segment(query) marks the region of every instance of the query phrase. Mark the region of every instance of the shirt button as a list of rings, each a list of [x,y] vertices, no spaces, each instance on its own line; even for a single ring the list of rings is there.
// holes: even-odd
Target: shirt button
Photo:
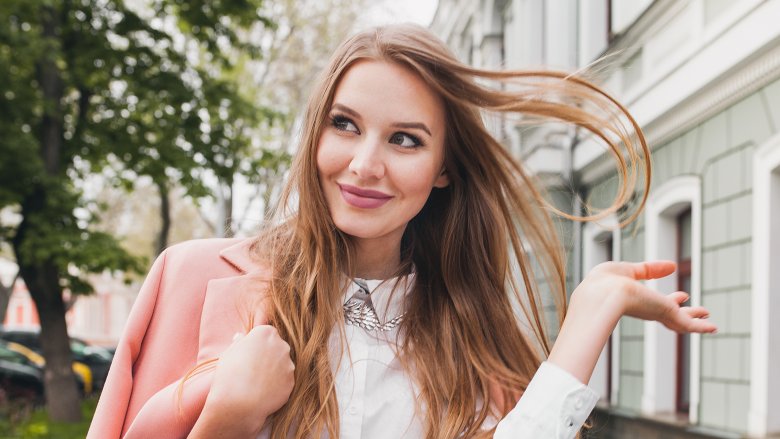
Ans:
[[[579,410],[583,408],[584,406],[584,402],[582,398],[577,398],[575,402],[575,409]]]
[[[351,406],[348,410],[349,414],[353,415],[357,414],[358,410],[357,407],[353,406]]]
[[[574,423],[570,417],[567,417],[565,421],[568,428],[570,428],[574,426]]]

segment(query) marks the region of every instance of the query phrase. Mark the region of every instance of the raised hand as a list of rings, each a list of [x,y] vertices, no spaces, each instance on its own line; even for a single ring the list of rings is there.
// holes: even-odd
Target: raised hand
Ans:
[[[287,401],[294,385],[294,365],[290,357],[290,347],[279,335],[274,327],[267,325],[254,326],[246,335],[239,334],[228,349],[219,358],[211,388],[202,413],[189,437],[255,437],[261,430],[266,418],[284,405]]]
[[[672,274],[676,268],[676,264],[670,261],[636,262],[607,262],[594,267],[576,290],[577,300],[582,301],[582,296],[588,296],[588,300],[599,302],[614,301],[620,305],[621,314],[646,320],[658,321],[670,329],[679,332],[716,332],[716,326],[705,319],[710,315],[705,308],[699,306],[693,307],[681,307],[682,303],[686,302],[689,296],[686,292],[679,291],[668,294],[663,294],[647,287],[638,281],[661,278]],[[573,294],[572,305],[575,299]]]
[[[600,352],[620,318],[625,315],[642,319],[657,321],[678,332],[716,332],[716,326],[707,320],[708,312],[704,307],[680,307],[689,298],[685,292],[674,292],[667,295],[651,289],[641,283],[642,280],[662,278],[674,272],[676,264],[670,261],[636,262],[607,262],[594,267],[572,294],[566,318],[548,359],[585,383],[589,381]]]

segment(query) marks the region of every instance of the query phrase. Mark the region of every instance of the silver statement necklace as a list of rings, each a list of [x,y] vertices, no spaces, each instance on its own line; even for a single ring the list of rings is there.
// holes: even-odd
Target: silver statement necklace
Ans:
[[[402,314],[384,323],[380,321],[375,310],[370,296],[370,292],[366,281],[362,279],[353,279],[353,282],[358,286],[358,290],[344,305],[345,320],[346,324],[360,327],[367,331],[388,331],[398,327],[402,320],[404,315]]]

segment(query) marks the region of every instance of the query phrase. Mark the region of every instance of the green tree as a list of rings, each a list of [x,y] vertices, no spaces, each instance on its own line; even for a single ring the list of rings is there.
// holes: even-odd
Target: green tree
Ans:
[[[238,167],[232,157],[244,157],[251,127],[271,112],[255,106],[240,94],[229,73],[240,59],[258,59],[262,50],[250,40],[252,27],[272,25],[260,14],[261,0],[153,0],[132,2],[133,8],[118,0],[5,0],[0,13],[0,240],[11,244],[19,270],[37,307],[41,323],[42,349],[47,360],[45,382],[48,411],[53,420],[76,420],[80,418],[64,314],[63,290],[79,295],[92,291],[86,275],[107,270],[142,271],[142,263],[123,250],[114,236],[94,227],[101,209],[85,189],[85,182],[98,173],[117,186],[130,186],[139,176],[149,176],[166,202],[172,187],[179,184],[193,198],[209,194],[202,180],[203,174],[232,175]],[[166,242],[170,221],[163,221],[160,242]],[[7,224],[3,219],[9,211],[22,220]]]
[[[239,65],[235,72],[242,93],[262,108],[274,107],[276,117],[265,119],[252,133],[254,153],[242,165],[240,173],[250,189],[239,193],[245,197],[236,205],[243,204],[242,210],[234,214],[231,200],[234,188],[223,186],[220,209],[222,210],[221,219],[228,219],[226,228],[247,233],[256,228],[273,203],[273,197],[278,193],[291,159],[290,154],[297,144],[298,130],[311,86],[338,44],[351,33],[368,3],[364,0],[278,0],[265,5],[264,12],[276,25],[258,30],[258,39],[263,42],[263,58],[248,61]],[[216,227],[221,228],[226,225],[218,220]]]

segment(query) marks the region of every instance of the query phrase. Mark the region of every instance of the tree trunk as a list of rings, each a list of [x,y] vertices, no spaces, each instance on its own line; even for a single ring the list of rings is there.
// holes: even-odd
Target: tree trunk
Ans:
[[[233,229],[233,183],[232,179],[226,186],[226,190],[227,194],[224,201],[225,223],[225,237],[233,237],[235,233]]]
[[[38,233],[35,229],[35,222],[29,219],[41,216],[41,211],[45,205],[45,191],[38,187],[22,204],[24,219],[17,230],[13,240],[14,251],[21,275],[25,282],[38,311],[41,327],[40,341],[46,363],[44,371],[44,387],[47,409],[50,419],[65,422],[78,422],[81,418],[79,399],[75,378],[72,369],[72,356],[65,318],[65,308],[62,289],[59,283],[60,274],[53,260],[35,261],[22,251],[28,234],[34,236]]]
[[[65,317],[65,307],[59,282],[59,276],[56,269],[52,263],[47,263],[40,269],[31,269],[39,272],[28,276],[39,278],[35,283],[40,284],[41,288],[29,288],[40,317],[41,331],[40,338],[43,355],[46,360],[44,379],[44,386],[48,415],[53,420],[68,422],[77,422],[81,420],[81,414],[77,384],[72,368],[72,355]]]
[[[157,256],[162,253],[168,245],[171,224],[170,203],[170,197],[168,188],[166,182],[155,182],[159,192],[161,202],[160,207],[161,228],[158,235],[156,253]]]
[[[58,211],[56,203],[49,202],[49,183],[45,178],[34,183],[34,187],[21,203],[23,218],[12,241],[19,271],[27,286],[38,311],[41,327],[41,345],[46,363],[44,373],[44,388],[47,410],[51,420],[65,422],[76,422],[82,419],[76,382],[72,369],[72,357],[65,318],[65,309],[59,269],[53,255],[36,255],[27,240],[43,237],[51,237],[51,223],[73,220],[71,211]],[[44,102],[39,134],[41,159],[47,176],[60,176],[63,145],[63,120],[62,111],[63,83],[57,61],[59,52],[60,16],[55,6],[48,4],[41,7],[42,28],[46,43],[51,46],[37,64],[37,74]]]
[[[219,203],[220,213],[217,226],[222,228],[215,230],[217,237],[233,237],[234,233],[233,226],[233,181],[231,177],[230,181],[220,181],[218,184]]]

